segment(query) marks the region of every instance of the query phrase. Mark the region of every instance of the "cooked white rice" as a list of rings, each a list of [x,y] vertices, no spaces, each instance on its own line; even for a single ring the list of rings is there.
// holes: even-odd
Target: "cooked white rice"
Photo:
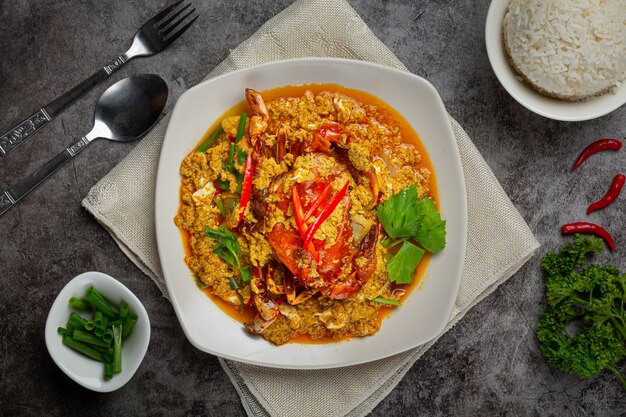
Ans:
[[[626,0],[510,0],[504,20],[503,29],[504,41],[511,63],[523,78],[544,94],[570,100],[579,100],[614,90],[626,77]]]

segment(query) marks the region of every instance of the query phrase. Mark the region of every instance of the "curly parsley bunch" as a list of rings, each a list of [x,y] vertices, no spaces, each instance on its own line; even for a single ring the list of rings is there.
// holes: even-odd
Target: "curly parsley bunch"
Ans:
[[[585,265],[588,256],[602,251],[604,244],[601,239],[591,236],[575,235],[573,243],[568,243],[557,253],[547,253],[542,260],[548,306],[540,318],[537,327],[537,334],[540,349],[548,363],[562,370],[568,370],[583,378],[595,375],[606,369],[613,371],[626,388],[626,380],[619,369],[619,362],[626,358],[626,275],[621,274],[613,266]]]

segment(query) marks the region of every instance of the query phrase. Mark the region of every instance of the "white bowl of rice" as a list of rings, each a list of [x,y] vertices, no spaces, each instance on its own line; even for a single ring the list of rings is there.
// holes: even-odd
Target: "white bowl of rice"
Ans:
[[[549,118],[566,121],[579,121],[597,118],[613,111],[626,103],[626,8],[623,0],[493,0],[488,13],[485,33],[488,56],[496,76],[512,97],[529,110]]]

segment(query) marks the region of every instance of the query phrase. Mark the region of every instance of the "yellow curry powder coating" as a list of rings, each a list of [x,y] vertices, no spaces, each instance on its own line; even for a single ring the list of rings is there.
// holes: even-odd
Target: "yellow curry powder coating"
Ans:
[[[363,103],[352,97],[332,91],[320,91],[316,93],[308,89],[296,97],[280,97],[265,101],[269,112],[268,127],[262,140],[271,146],[284,137],[289,151],[291,144],[310,142],[313,134],[328,121],[341,122],[352,138],[346,146],[350,164],[358,171],[375,170],[382,202],[408,185],[417,183],[419,196],[430,195],[431,172],[422,164],[422,156],[412,144],[403,141],[402,132],[391,111],[380,103]],[[239,116],[228,116],[221,123],[226,133],[205,153],[191,152],[181,164],[181,206],[175,221],[178,227],[188,232],[190,249],[185,261],[197,279],[208,286],[211,294],[234,306],[250,305],[252,294],[250,283],[245,283],[235,291],[229,283],[233,276],[242,284],[241,273],[213,253],[217,242],[204,236],[205,227],[217,228],[223,220],[213,198],[216,180],[230,180],[232,193],[236,191],[234,175],[223,168],[228,156],[231,136],[236,134]],[[381,324],[379,311],[384,305],[367,300],[377,297],[394,298],[385,268],[386,249],[377,242],[375,272],[354,296],[341,300],[333,300],[318,293],[301,304],[291,305],[284,301],[279,305],[280,315],[260,336],[276,344],[282,344],[306,334],[313,339],[323,338],[336,340],[348,337],[373,335]],[[368,178],[356,178],[336,160],[317,153],[304,153],[296,158],[288,152],[279,163],[273,156],[260,156],[252,185],[258,189],[268,189],[279,175],[287,176],[281,183],[283,195],[291,195],[292,184],[308,181],[316,176],[327,177],[341,167],[343,173],[333,179],[330,195],[334,196],[348,180],[352,186],[348,192],[350,204],[349,213],[352,222],[377,224],[373,208],[375,201]],[[280,223],[287,229],[296,229],[292,203],[284,213],[278,207],[280,200],[272,189],[266,199],[270,209],[261,224],[250,209],[245,211],[244,223],[255,225],[253,231],[246,230],[238,234],[242,252],[240,258],[243,264],[263,267],[274,258],[273,249],[264,234]],[[335,242],[345,205],[342,200],[337,208],[315,233],[314,237],[328,247]],[[247,133],[238,145],[246,152],[251,152],[250,138]],[[283,286],[283,275],[279,269],[274,273],[274,285]],[[356,266],[365,264],[369,259],[357,258],[353,260]],[[344,279],[349,272],[347,266],[341,270],[339,279]],[[243,165],[235,163],[236,171],[243,173]],[[306,222],[310,228],[315,215]]]

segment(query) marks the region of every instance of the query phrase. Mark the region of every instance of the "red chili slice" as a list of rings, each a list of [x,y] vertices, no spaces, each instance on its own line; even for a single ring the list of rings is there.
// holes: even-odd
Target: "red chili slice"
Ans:
[[[593,142],[584,149],[579,156],[575,162],[573,168],[575,170],[590,156],[596,153],[601,151],[612,150],[616,151],[622,148],[622,142],[618,140],[609,138],[605,138]]]
[[[614,178],[612,183],[609,189],[603,198],[593,203],[589,206],[587,210],[587,215],[597,210],[602,209],[606,207],[612,203],[619,195],[626,179],[624,175],[620,174],[616,174]]]
[[[251,154],[248,154],[246,158],[242,188],[241,199],[239,204],[242,209],[240,213],[237,225],[239,225],[243,219],[245,211],[250,200],[252,187],[253,174],[252,163],[252,159]]]
[[[304,216],[303,219],[304,222],[308,220],[314,213],[317,208],[323,203],[326,196],[330,190],[331,188],[332,183],[330,181],[325,187]]]
[[[305,220],[307,220],[303,218],[303,210],[300,198],[295,185],[292,188],[292,201],[294,212],[294,216],[297,227],[303,239],[305,238],[306,234],[306,229]],[[305,246],[316,262],[319,262],[319,255],[312,241],[308,246]]]
[[[575,223],[566,224],[562,226],[562,233],[567,235],[577,233],[590,234],[594,234],[604,239],[608,246],[614,251],[617,249],[612,238],[608,231],[596,224],[587,222],[577,222]]]
[[[322,211],[308,230],[307,230],[303,246],[307,247],[312,240],[313,236],[318,229],[321,225],[332,213],[342,199],[345,195],[348,189],[350,183],[347,180],[345,184],[342,188],[333,199]]]

